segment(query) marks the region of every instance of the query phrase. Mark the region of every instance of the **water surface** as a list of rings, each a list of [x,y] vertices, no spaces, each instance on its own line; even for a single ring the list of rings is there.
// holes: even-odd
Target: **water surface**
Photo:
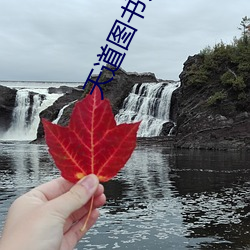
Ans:
[[[108,199],[106,206],[101,209],[101,216],[97,224],[81,241],[77,246],[77,250],[88,249],[180,249],[250,249],[250,167],[250,156],[245,153],[194,151],[170,151],[154,145],[148,146],[138,145],[127,165],[113,180],[105,184],[105,191]],[[47,152],[46,145],[32,145],[24,143],[0,143],[0,227],[1,229],[8,208],[11,202],[18,196],[41,183],[45,182],[59,176],[59,174]]]

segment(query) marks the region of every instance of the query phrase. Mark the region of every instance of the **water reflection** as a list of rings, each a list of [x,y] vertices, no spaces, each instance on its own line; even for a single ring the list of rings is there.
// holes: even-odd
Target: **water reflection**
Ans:
[[[205,240],[198,245],[200,249],[250,249],[250,168],[250,158],[248,153],[207,152],[197,151],[184,151],[175,156],[175,163],[170,174],[170,178],[175,184],[177,191],[176,195],[182,198],[183,218],[183,222],[190,232],[187,238],[213,238],[212,243]]]
[[[163,150],[149,147],[143,148],[138,147],[124,169],[121,172],[115,180],[111,181],[105,185],[105,188],[108,200],[107,205],[102,211],[102,215],[98,224],[83,242],[90,249],[98,249],[102,248],[111,249],[115,248],[126,249],[184,249],[185,245],[185,230],[182,225],[182,205],[179,198],[175,198],[173,185],[169,179],[169,154],[163,154]]]
[[[7,187],[16,189],[24,191],[39,184],[41,181],[41,177],[43,182],[45,181],[44,178],[47,179],[46,176],[53,176],[53,173],[57,172],[54,167],[52,162],[48,156],[46,146],[38,145],[34,145],[22,143],[16,143],[14,144],[0,144],[1,149],[0,154],[0,164],[1,184]],[[5,177],[10,178],[7,182]],[[51,177],[47,178],[51,180]]]
[[[108,198],[107,205],[101,209],[101,217],[97,224],[77,246],[77,250],[88,249],[111,249],[115,248],[126,249],[250,249],[250,208],[249,204],[250,200],[250,156],[246,154],[219,152],[193,151],[166,151],[160,147],[152,146],[138,146],[124,169],[111,181],[105,184],[105,192]],[[13,199],[31,188],[58,176],[58,172],[47,152],[47,147],[40,145],[23,144],[0,144],[0,220],[2,224],[8,208]]]
[[[37,145],[33,145],[25,143],[0,143],[0,220],[3,224],[5,214],[7,213],[7,209],[15,198],[41,183],[51,179],[59,173],[55,168],[47,153],[47,149],[45,146]],[[1,230],[1,224],[0,227]]]

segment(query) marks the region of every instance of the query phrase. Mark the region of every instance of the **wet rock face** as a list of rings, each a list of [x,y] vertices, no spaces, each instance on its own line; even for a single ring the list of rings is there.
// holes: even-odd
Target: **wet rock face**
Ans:
[[[167,122],[163,124],[162,130],[160,136],[168,136],[170,133],[172,129],[173,127],[174,129],[174,125],[175,126],[173,122]]]
[[[13,89],[3,86],[0,85],[0,127],[0,132],[4,132],[5,131],[10,127],[12,119],[12,114],[15,107],[15,102],[16,94],[17,90]]]
[[[198,64],[202,63],[200,56],[189,57],[184,64],[183,72],[180,74],[181,88],[176,90],[173,95],[173,107],[177,122],[177,129],[176,146],[182,148],[210,149],[215,150],[250,150],[250,111],[247,104],[245,109],[240,109],[234,100],[229,96],[215,105],[208,105],[207,100],[215,93],[221,91],[222,86],[220,80],[220,74],[212,75],[207,82],[198,87],[189,83],[188,70],[191,65],[195,63]],[[250,103],[250,97],[245,101]]]

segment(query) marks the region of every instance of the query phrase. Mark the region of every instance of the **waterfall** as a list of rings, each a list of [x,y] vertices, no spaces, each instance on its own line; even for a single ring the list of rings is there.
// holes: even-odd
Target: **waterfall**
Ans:
[[[53,102],[59,98],[63,94],[48,94],[48,89],[19,89],[16,94],[15,107],[13,111],[12,118],[12,122],[10,128],[2,135],[1,140],[26,141],[30,141],[36,139],[37,130],[40,120],[39,113],[48,107],[53,104]]]
[[[129,123],[138,121],[142,121],[137,134],[138,137],[151,137],[160,135],[162,128],[163,124],[169,121],[169,117],[171,101],[172,93],[176,89],[180,86],[180,82],[161,82],[159,83],[151,83],[135,84],[131,92],[128,97],[124,100],[122,109],[119,112],[115,117],[117,124],[124,123]]]

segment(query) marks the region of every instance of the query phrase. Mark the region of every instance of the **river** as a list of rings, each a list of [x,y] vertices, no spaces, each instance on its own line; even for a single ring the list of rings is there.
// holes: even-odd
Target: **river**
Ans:
[[[90,250],[103,249],[156,249],[250,249],[250,155],[246,153],[227,152],[168,150],[156,145],[143,145],[139,144],[123,170],[112,180],[105,184],[105,192],[107,196],[107,203],[101,210],[101,216],[97,223],[79,243],[76,250],[86,249]],[[0,143],[0,232],[3,226],[4,219],[11,202],[18,196],[41,183],[51,180],[59,175],[48,153],[45,145],[34,145],[23,142],[21,143]]]

